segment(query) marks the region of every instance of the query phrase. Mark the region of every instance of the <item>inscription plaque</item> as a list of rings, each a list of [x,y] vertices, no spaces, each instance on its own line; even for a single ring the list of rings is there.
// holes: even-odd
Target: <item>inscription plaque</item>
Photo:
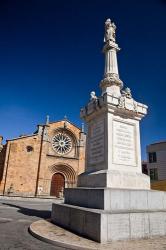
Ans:
[[[95,123],[91,125],[90,129],[89,140],[89,163],[91,164],[95,164],[100,163],[104,161],[104,121],[102,120],[98,121],[95,122]]]
[[[135,126],[131,124],[125,123],[120,121],[114,120],[113,123],[113,161],[115,164],[119,164],[126,165],[136,166],[136,152],[135,133]]]

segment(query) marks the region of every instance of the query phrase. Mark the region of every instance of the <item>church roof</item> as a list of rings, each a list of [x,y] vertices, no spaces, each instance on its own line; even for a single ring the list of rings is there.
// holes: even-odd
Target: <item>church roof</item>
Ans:
[[[81,131],[81,128],[80,128],[73,123],[67,119],[63,119],[61,120],[49,122],[48,124],[39,124],[36,126],[49,126],[49,124],[52,124],[60,122],[65,122],[65,121],[71,124],[79,130]],[[25,135],[21,135],[17,137],[10,139],[5,140],[7,141],[11,141],[25,138],[30,137],[36,136],[38,134],[38,130],[36,130],[33,134]]]
[[[67,119],[65,119],[67,120],[63,119],[61,120],[50,122],[48,123],[51,124],[61,122],[65,122],[65,121],[71,124],[75,127],[79,129],[80,130],[82,129]]]

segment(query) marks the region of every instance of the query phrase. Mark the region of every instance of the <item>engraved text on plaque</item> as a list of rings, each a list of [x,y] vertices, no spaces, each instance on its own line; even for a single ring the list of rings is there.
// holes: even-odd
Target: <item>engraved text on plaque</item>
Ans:
[[[120,121],[114,120],[113,123],[113,162],[117,164],[128,165],[132,166],[136,166],[136,152],[135,133],[135,126],[131,124],[125,123]]]
[[[90,135],[89,146],[89,163],[92,164],[97,164],[104,161],[104,121],[102,120],[98,120],[100,121],[96,121],[91,127],[90,132],[91,130],[89,137]]]

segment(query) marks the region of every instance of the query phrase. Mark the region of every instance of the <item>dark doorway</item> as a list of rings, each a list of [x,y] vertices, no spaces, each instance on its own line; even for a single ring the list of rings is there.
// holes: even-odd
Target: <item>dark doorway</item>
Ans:
[[[55,173],[52,177],[51,183],[51,187],[50,194],[51,196],[55,196],[58,197],[58,198],[63,196],[63,192],[65,185],[65,180],[64,176],[60,173]]]

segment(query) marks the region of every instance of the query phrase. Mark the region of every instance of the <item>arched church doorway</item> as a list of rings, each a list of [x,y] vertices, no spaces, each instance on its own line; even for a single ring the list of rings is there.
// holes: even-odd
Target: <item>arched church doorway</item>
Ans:
[[[59,173],[54,173],[56,174],[53,174],[51,182],[50,196],[54,196],[58,197],[58,198],[63,196],[63,193],[65,185],[65,179],[63,174]]]

